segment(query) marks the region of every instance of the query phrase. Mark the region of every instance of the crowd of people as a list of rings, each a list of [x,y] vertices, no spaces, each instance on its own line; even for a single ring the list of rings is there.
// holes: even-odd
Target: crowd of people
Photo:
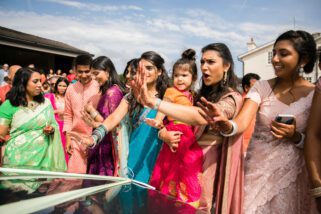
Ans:
[[[75,58],[71,77],[50,71],[45,80],[36,69],[14,65],[9,67],[7,85],[0,87],[0,137],[3,149],[2,167],[22,168],[127,177],[152,185],[162,193],[209,213],[316,213],[321,210],[321,145],[320,126],[321,78],[315,85],[302,78],[302,73],[311,73],[317,60],[317,48],[313,36],[308,32],[291,30],[280,35],[274,43],[272,61],[276,78],[261,81],[259,76],[252,73],[244,76],[242,81],[243,95],[239,90],[239,83],[234,71],[233,57],[228,47],[222,43],[214,43],[204,46],[201,51],[200,67],[202,75],[199,91],[193,91],[198,72],[195,49],[187,49],[173,65],[171,77],[167,74],[162,56],[154,51],[144,52],[140,57],[130,60],[127,64],[121,80],[111,59],[105,56],[100,56],[94,59],[89,55],[81,55]],[[289,116],[291,121],[286,123],[276,119],[280,114]],[[319,54],[319,66],[321,70],[321,54]]]

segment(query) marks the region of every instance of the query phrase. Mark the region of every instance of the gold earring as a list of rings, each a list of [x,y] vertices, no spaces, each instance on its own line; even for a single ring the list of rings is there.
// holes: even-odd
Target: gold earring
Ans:
[[[227,81],[227,71],[224,71],[223,78],[223,84],[225,85]]]

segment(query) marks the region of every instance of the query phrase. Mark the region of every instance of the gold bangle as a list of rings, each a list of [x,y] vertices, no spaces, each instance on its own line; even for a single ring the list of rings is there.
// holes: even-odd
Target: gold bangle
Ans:
[[[315,187],[317,188],[310,189],[310,193],[312,197],[316,198],[321,197],[321,187]]]

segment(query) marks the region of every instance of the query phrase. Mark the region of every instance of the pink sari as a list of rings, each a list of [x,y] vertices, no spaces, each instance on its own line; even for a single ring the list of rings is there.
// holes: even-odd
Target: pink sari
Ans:
[[[210,213],[212,208],[212,204],[214,204],[215,214],[242,214],[243,204],[244,163],[243,148],[242,135],[239,135],[228,138],[223,137],[218,133],[205,126],[197,126],[195,132],[198,143],[202,148],[204,157],[203,168],[203,177],[201,185],[202,189],[202,193],[200,203],[200,209]],[[235,117],[239,111],[242,105],[242,98],[240,94],[236,92],[230,92],[222,97],[217,104],[230,120]]]
[[[63,147],[66,163],[68,163],[68,159],[69,157],[66,151],[66,141],[65,136],[63,132],[64,121],[60,119],[58,114],[55,114],[55,118],[59,126],[60,136],[61,136],[61,140]],[[55,95],[52,93],[47,93],[49,94],[45,94],[45,97],[49,99],[51,103],[54,110],[58,110],[57,109],[55,98]]]

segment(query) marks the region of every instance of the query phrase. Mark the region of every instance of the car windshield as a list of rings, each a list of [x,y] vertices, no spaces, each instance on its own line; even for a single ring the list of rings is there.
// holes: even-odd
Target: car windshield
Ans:
[[[195,213],[196,209],[190,205],[177,201],[173,198],[163,195],[150,186],[127,178],[123,178],[107,176],[85,175],[66,173],[49,172],[33,170],[16,169],[0,168],[2,175],[0,178],[0,213],[8,213],[9,209],[11,213],[110,213]]]

